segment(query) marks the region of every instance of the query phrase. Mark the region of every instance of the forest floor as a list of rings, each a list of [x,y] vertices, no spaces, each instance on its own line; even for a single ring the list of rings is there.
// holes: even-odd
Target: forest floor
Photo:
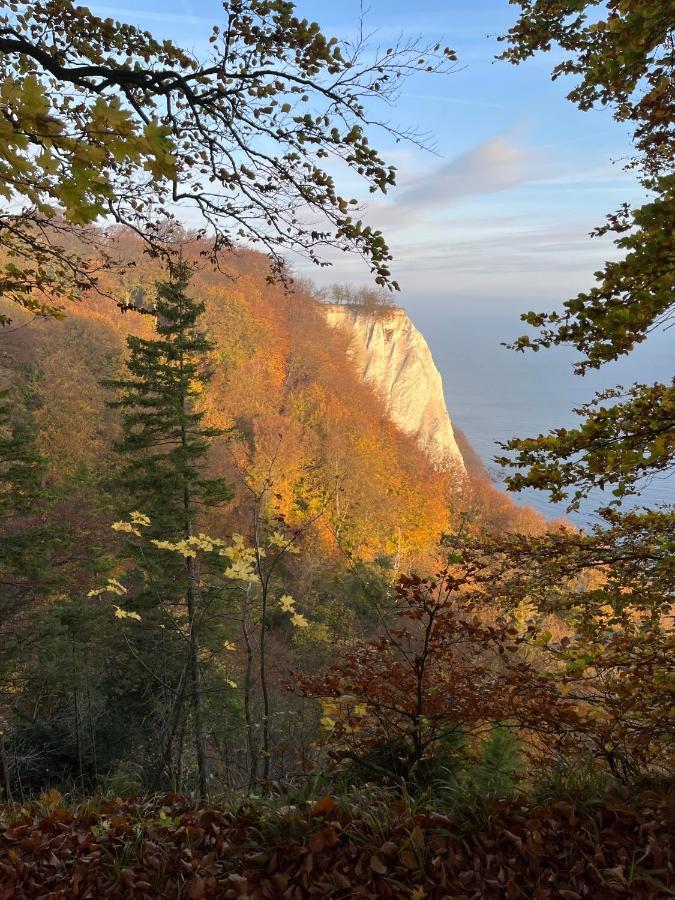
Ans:
[[[413,811],[403,802],[352,803],[327,797],[290,806],[252,803],[228,810],[173,795],[95,800],[68,807],[56,791],[49,791],[34,806],[0,806],[0,898],[211,898],[385,898],[466,898],[536,898],[611,900],[618,898],[662,898],[673,896],[672,798],[665,792],[646,792],[628,802],[615,798],[580,808],[565,801],[534,805],[523,799],[494,803],[478,817],[449,818],[436,812]]]

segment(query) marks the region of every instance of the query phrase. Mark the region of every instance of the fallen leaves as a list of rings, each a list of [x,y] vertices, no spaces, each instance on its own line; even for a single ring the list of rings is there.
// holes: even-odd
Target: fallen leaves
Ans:
[[[286,827],[284,816],[251,809],[232,811],[194,806],[185,798],[171,795],[143,801],[132,798],[103,802],[93,813],[90,806],[72,810],[41,803],[0,829],[0,900],[45,896],[77,898],[159,898],[281,900],[312,898],[402,898],[434,900],[445,898],[547,898],[609,900],[665,897],[673,878],[672,838],[667,827],[671,810],[667,795],[651,795],[631,808],[609,802],[596,808],[589,818],[565,802],[532,807],[524,800],[496,803],[486,828],[467,830],[467,825],[434,813],[395,811],[389,820],[374,824],[367,812],[323,796]]]
[[[335,801],[329,796],[325,796],[316,801],[313,807],[313,811],[314,815],[322,815],[329,814],[335,811],[336,807]]]

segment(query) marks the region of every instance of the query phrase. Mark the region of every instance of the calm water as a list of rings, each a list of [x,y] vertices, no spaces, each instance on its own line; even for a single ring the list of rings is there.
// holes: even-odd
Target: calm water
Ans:
[[[499,345],[528,330],[518,319],[517,305],[510,311],[492,312],[482,308],[472,313],[438,302],[413,302],[406,304],[413,321],[426,337],[443,379],[447,406],[453,421],[463,430],[495,480],[500,482],[503,473],[493,460],[499,449],[495,444],[514,436],[532,436],[558,426],[570,426],[577,420],[571,409],[592,398],[593,392],[618,384],[646,383],[672,378],[675,359],[675,329],[654,334],[630,356],[582,378],[572,372],[571,363],[578,355],[566,348],[522,354],[505,349]],[[675,503],[675,477],[654,478],[642,491],[641,502],[651,505],[664,502]],[[546,515],[559,515],[565,512],[565,505],[555,506],[539,491],[529,491],[513,497],[519,502],[527,502]],[[578,524],[587,525],[594,521],[593,510],[611,497],[598,490],[580,512],[568,516]]]

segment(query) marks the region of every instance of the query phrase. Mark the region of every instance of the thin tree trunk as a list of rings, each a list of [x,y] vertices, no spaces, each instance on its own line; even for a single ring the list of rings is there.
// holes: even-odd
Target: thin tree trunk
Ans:
[[[4,739],[4,733],[0,730],[0,781],[2,784],[6,802],[10,804],[13,800],[9,770]]]
[[[253,790],[256,784],[258,764],[253,731],[253,722],[251,708],[251,696],[254,654],[251,640],[249,619],[250,607],[250,597],[252,586],[250,582],[246,588],[242,616],[242,630],[246,651],[246,669],[244,683],[244,706],[246,733],[246,740],[249,768],[249,790]]]
[[[174,739],[181,720],[185,695],[185,689],[188,664],[186,663],[180,678],[177,692],[173,702],[170,715],[171,719],[168,733],[164,743],[155,780],[155,786],[159,788],[159,780],[166,769],[168,769],[169,777],[172,777],[170,762]]]
[[[187,588],[187,603],[189,627],[189,655],[194,733],[198,769],[199,795],[201,799],[206,799],[209,777],[205,735],[202,713],[202,686],[199,656],[199,601],[198,574],[195,558],[188,556],[186,560]],[[183,497],[184,533],[186,541],[192,536],[192,501],[190,475],[187,469],[183,474]],[[181,445],[184,452],[188,451],[188,436],[184,424],[181,424]],[[181,396],[181,409],[186,413],[186,398]],[[182,370],[183,362],[181,358],[180,365]]]
[[[270,732],[269,725],[270,707],[267,680],[266,665],[266,650],[265,645],[266,631],[267,589],[263,587],[262,593],[261,614],[260,653],[260,674],[262,701],[263,705],[262,730],[263,780],[268,782],[270,773]]]
[[[14,743],[14,765],[16,780],[18,786],[20,803],[23,805],[25,802],[25,798],[22,780],[16,743]]]
[[[262,574],[258,514],[257,506],[254,510],[254,537],[258,575],[261,587],[261,600],[260,649],[260,679],[263,709],[262,722],[262,731],[263,781],[268,782],[270,773],[270,708],[266,666],[266,635],[268,588],[268,578]]]
[[[186,716],[183,716],[180,724],[180,728],[178,740],[178,746],[176,764],[176,776],[175,783],[177,792],[182,794],[183,772],[183,763],[186,723]]]
[[[83,786],[83,768],[82,745],[81,726],[79,708],[79,700],[77,688],[73,688],[73,698],[75,717],[75,729],[76,745],[80,785]]]
[[[81,726],[77,686],[73,686],[73,700],[75,720],[75,729],[76,747],[80,785],[81,787],[83,783],[83,768],[82,745]],[[75,647],[75,639],[73,635],[71,646],[72,671],[77,678],[76,656]]]
[[[88,713],[88,721],[92,751],[94,774],[95,778],[98,777],[97,754],[95,731],[93,721],[89,674],[87,670],[86,681],[87,709]]]
[[[209,777],[205,735],[202,712],[202,689],[201,670],[199,660],[198,606],[199,594],[196,586],[197,580],[196,566],[192,557],[188,557],[186,563],[188,574],[188,582],[187,601],[190,630],[189,653],[192,688],[192,708],[199,780],[199,793],[200,799],[205,799],[207,794]]]

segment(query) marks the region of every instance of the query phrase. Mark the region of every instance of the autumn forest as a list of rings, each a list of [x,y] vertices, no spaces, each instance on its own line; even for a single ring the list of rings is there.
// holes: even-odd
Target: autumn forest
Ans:
[[[675,449],[675,382],[636,383],[599,392],[575,412],[578,425],[509,439],[496,456],[504,481],[498,486],[464,434],[430,405],[422,441],[373,378],[399,378],[410,349],[394,365],[395,321],[409,326],[386,232],[369,223],[368,197],[396,193],[398,171],[375,146],[428,140],[389,118],[405,80],[461,74],[461,57],[440,42],[402,36],[389,48],[360,38],[331,37],[287,0],[225,0],[204,55],[66,0],[0,0],[0,897],[247,898],[662,898],[672,893],[672,722],[675,526],[672,505],[641,502],[643,485],[671,474]],[[620,163],[637,179],[645,201],[611,210],[594,235],[613,249],[593,284],[569,299],[562,286],[557,312],[523,312],[512,354],[574,349],[576,378],[629,355],[656,330],[668,330],[673,314],[672,15],[662,0],[587,2],[511,0],[511,24],[494,65],[517,66],[539,55],[570,88],[565,101],[584,111],[605,108],[631,137],[632,157]],[[564,516],[536,513],[519,495],[534,489],[572,512],[602,493],[594,524],[583,529]],[[331,323],[338,313],[386,349],[362,362],[353,335]],[[368,286],[340,281],[338,258],[360,259]],[[305,277],[306,266],[337,271],[330,288]],[[424,414],[405,388],[396,401],[408,417]],[[445,431],[454,463],[430,451]]]

